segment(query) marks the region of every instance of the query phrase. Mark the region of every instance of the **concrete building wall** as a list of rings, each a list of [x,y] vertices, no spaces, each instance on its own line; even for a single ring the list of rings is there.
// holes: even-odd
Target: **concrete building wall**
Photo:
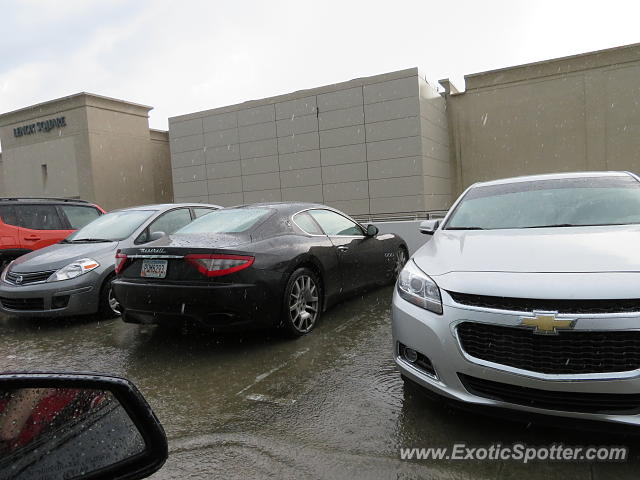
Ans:
[[[153,183],[153,166],[151,154],[151,145],[148,122],[148,107],[111,109],[101,105],[87,107],[88,127],[88,137],[90,153],[92,182],[95,198],[99,198],[105,209],[110,209],[153,202],[155,198],[155,187]]]
[[[227,206],[244,203],[299,200],[326,203],[355,215],[422,211],[441,207],[450,193],[441,182],[448,177],[447,145],[423,147],[424,138],[437,142],[447,137],[443,99],[419,76],[417,69],[410,69],[216,109],[170,118],[169,127],[175,201],[207,201]]]
[[[96,202],[106,209],[171,200],[169,153],[166,133],[151,133],[148,126],[148,113],[151,107],[85,93],[81,93],[0,115],[0,138],[3,154],[2,175],[5,180],[5,196],[43,196],[80,198]],[[46,127],[46,122],[63,119],[62,123]]]
[[[465,93],[447,95],[451,138],[453,174],[453,188],[457,194],[474,182],[504,177],[552,172],[592,170],[640,170],[640,44],[466,76]]]
[[[447,112],[447,107],[445,99],[433,86],[420,79],[420,111],[422,152],[424,171],[424,191],[427,198],[425,202],[430,206],[429,210],[446,210],[452,202],[452,183]]]
[[[151,156],[153,183],[155,190],[154,202],[159,203],[169,203],[173,201],[173,190],[171,172],[171,162],[169,146],[169,137],[167,131],[151,129],[149,131],[151,143]]]
[[[6,195],[4,174],[3,173],[2,153],[0,151],[0,197],[2,197]]]
[[[88,162],[83,161],[86,157],[81,154],[88,151],[86,132],[87,119],[85,110],[77,101],[66,99],[54,104],[45,104],[0,116],[0,138],[2,142],[3,158],[3,175],[7,180],[5,195],[10,196],[46,196],[79,197],[92,195]],[[65,117],[66,126],[16,137],[13,129],[61,116]],[[78,178],[83,172],[85,177]]]

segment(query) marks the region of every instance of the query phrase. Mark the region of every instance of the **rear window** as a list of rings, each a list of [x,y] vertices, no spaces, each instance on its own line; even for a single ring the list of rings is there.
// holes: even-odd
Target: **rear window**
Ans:
[[[247,231],[273,212],[273,209],[263,208],[242,208],[240,209],[225,209],[214,211],[193,221],[193,222],[177,231],[176,234],[187,233],[239,233]]]
[[[87,206],[68,205],[64,205],[59,208],[61,208],[69,223],[72,229],[76,230],[83,227],[100,216],[100,212],[93,207]]]

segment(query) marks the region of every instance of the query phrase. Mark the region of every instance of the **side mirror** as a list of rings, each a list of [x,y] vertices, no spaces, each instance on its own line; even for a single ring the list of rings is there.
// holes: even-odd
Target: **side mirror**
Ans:
[[[161,238],[166,235],[165,232],[159,231],[154,231],[149,234],[147,242],[149,242],[157,240]]]
[[[426,220],[421,222],[419,226],[419,231],[423,234],[429,235],[433,235],[438,228],[440,224],[440,219],[435,219],[433,220]]]
[[[163,429],[145,399],[131,382],[120,378],[88,374],[37,373],[0,375],[0,478],[94,479],[99,478],[138,479],[145,478],[160,469],[168,455],[167,440]]]
[[[379,233],[379,229],[375,225],[369,224],[366,229],[366,236],[370,237],[374,237],[375,236]]]

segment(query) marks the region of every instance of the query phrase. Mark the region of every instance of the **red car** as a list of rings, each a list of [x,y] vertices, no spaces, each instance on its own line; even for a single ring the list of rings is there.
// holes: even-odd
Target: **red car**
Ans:
[[[22,255],[58,242],[73,232],[97,218],[105,212],[101,207],[83,200],[71,199],[37,198],[0,198],[0,264],[3,265]]]

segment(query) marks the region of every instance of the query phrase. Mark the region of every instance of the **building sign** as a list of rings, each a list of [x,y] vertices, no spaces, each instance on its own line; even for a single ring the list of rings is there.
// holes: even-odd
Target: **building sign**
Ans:
[[[21,137],[21,136],[34,134],[40,132],[48,132],[55,128],[61,128],[66,126],[66,120],[64,116],[60,117],[45,120],[43,121],[17,127],[13,129],[14,137]]]

